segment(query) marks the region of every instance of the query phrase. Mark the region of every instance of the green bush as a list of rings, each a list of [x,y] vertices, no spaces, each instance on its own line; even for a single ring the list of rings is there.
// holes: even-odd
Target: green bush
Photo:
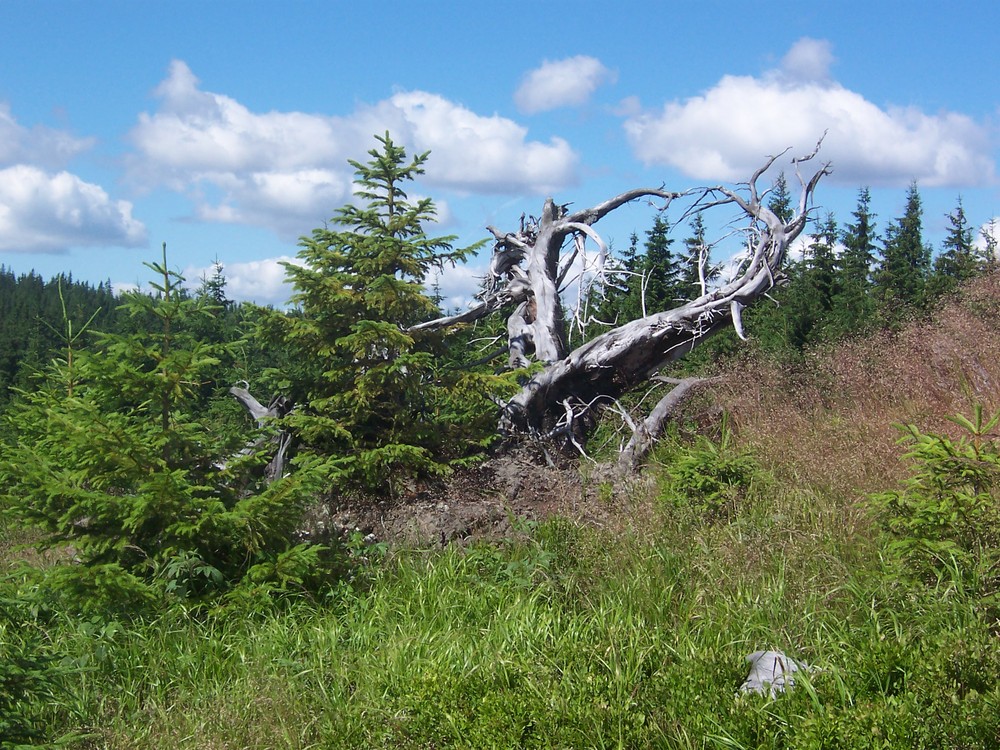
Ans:
[[[192,320],[212,313],[206,298],[191,299],[183,293],[181,276],[167,269],[165,249],[163,264],[148,264],[158,277],[155,296],[135,292],[124,299],[123,311],[143,321],[159,321],[155,330],[100,335],[94,348],[76,351],[73,337],[67,336],[66,356],[52,363],[33,392],[24,392],[3,417],[16,437],[0,447],[0,505],[14,518],[43,532],[41,545],[64,547],[68,562],[50,569],[41,590],[64,606],[90,612],[105,610],[117,613],[131,606],[138,610],[164,596],[192,599],[211,598],[234,587],[253,570],[252,584],[259,587],[267,578],[280,592],[306,577],[300,569],[302,561],[319,562],[321,556],[296,553],[295,530],[304,504],[314,489],[308,469],[266,484],[262,468],[268,457],[262,452],[237,455],[237,446],[213,429],[204,416],[214,388],[206,388],[221,362],[229,358],[232,345],[206,343],[188,332]],[[297,556],[296,573],[287,574],[290,563],[274,564],[290,554]]]
[[[660,499],[678,506],[692,508],[713,522],[730,520],[753,485],[763,477],[762,470],[752,456],[736,448],[726,420],[721,424],[719,441],[698,434],[689,444],[675,437],[663,441],[654,454],[656,462],[660,467]]]
[[[10,592],[0,590],[0,750],[29,746],[45,746],[51,738],[51,707],[65,697],[65,680],[73,670],[67,666],[45,641],[43,632],[34,621],[29,603]]]
[[[901,441],[910,446],[904,458],[910,462],[913,470],[900,489],[874,495],[873,499],[883,515],[884,526],[892,535],[891,548],[912,571],[929,581],[950,578],[983,594],[995,591],[997,580],[994,571],[1000,539],[1000,454],[994,430],[1000,422],[1000,413],[987,420],[981,406],[976,405],[971,419],[960,415],[951,419],[964,433],[956,440],[940,434],[922,432],[912,424],[902,428],[906,433]]]

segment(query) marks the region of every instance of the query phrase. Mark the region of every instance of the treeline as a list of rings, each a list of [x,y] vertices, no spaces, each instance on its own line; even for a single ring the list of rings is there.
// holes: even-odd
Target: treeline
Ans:
[[[101,282],[96,286],[73,278],[72,274],[59,274],[47,280],[34,271],[19,275],[0,265],[0,408],[10,400],[13,389],[31,389],[31,376],[44,368],[52,359],[64,356],[68,347],[84,348],[100,333],[129,333],[147,328],[155,321],[124,309],[125,298],[114,290],[110,281]],[[215,343],[237,340],[254,314],[255,306],[235,303],[226,297],[227,282],[222,264],[216,259],[212,274],[203,279],[196,289],[180,288],[175,292],[183,298],[203,298],[213,304],[213,315],[186,323],[200,336]]]
[[[7,400],[9,388],[13,385],[27,385],[27,374],[42,366],[63,342],[64,333],[61,322],[64,318],[85,322],[92,319],[91,325],[101,329],[113,328],[116,320],[117,301],[109,281],[101,283],[96,287],[73,279],[72,275],[61,274],[47,281],[34,271],[18,276],[4,266],[0,266],[0,404]]]
[[[800,255],[788,257],[778,286],[762,301],[745,313],[746,331],[759,350],[780,356],[794,356],[809,347],[877,328],[898,326],[905,319],[923,311],[968,280],[998,264],[995,234],[985,230],[979,238],[967,217],[961,199],[947,216],[948,230],[937,254],[923,236],[923,207],[918,187],[914,182],[907,191],[904,212],[880,228],[871,207],[871,193],[867,187],[859,189],[856,207],[847,222],[841,224],[831,212],[813,222],[809,241]],[[642,243],[635,234],[617,262],[619,273],[608,283],[592,290],[587,315],[591,321],[609,325],[675,306],[700,294],[702,281],[709,284],[724,270],[713,258],[700,214],[694,217],[683,240],[677,244],[666,216],[657,214]],[[710,342],[693,359],[700,364],[733,352],[740,343],[732,332]],[[783,174],[774,183],[768,206],[784,221],[792,216],[791,198]]]

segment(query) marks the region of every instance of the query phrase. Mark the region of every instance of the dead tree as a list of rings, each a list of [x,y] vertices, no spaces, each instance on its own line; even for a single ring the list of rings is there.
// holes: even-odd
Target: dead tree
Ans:
[[[274,396],[266,408],[244,387],[232,386],[229,393],[238,401],[256,422],[258,430],[264,431],[268,429],[270,423],[279,420],[288,414],[292,406],[291,402],[284,396]],[[250,442],[242,451],[245,456],[260,450],[266,443],[272,447],[274,454],[263,471],[268,485],[284,475],[287,456],[292,440],[291,434],[286,429],[280,429],[269,436],[265,435]]]
[[[788,247],[806,227],[812,195],[821,177],[830,172],[826,164],[805,180],[798,169],[817,153],[793,161],[802,191],[794,217],[786,223],[765,205],[766,191],[759,190],[758,181],[780,156],[770,157],[745,185],[734,188],[715,186],[676,193],[650,188],[633,189],[593,207],[574,212],[547,199],[539,218],[522,219],[518,231],[504,233],[489,227],[495,239],[490,266],[478,303],[463,313],[419,324],[415,329],[435,328],[479,319],[495,312],[509,309],[508,324],[509,366],[525,366],[532,357],[546,365],[501,409],[500,428],[506,435],[548,439],[559,435],[578,445],[598,409],[614,404],[622,394],[649,380],[667,363],[682,356],[707,337],[731,324],[743,338],[742,309],[765,295],[777,282]],[[587,254],[588,239],[599,248],[590,270],[599,275],[604,271],[608,250],[592,225],[624,204],[640,199],[658,199],[664,208],[682,198],[689,201],[682,218],[724,206],[734,207],[743,218],[744,251],[731,280],[710,290],[703,286],[701,296],[675,308],[656,312],[620,325],[568,352],[565,308],[561,296],[573,271]],[[637,429],[628,451],[629,462],[638,462],[677,398],[668,397]]]

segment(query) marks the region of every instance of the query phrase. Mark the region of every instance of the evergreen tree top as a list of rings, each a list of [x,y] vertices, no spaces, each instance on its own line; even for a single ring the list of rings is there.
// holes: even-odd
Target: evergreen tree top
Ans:
[[[478,249],[479,244],[464,248],[453,248],[454,236],[429,237],[425,232],[424,223],[435,221],[437,215],[434,203],[429,197],[411,202],[403,186],[423,173],[428,151],[407,160],[406,149],[395,143],[387,131],[384,136],[374,136],[381,146],[368,152],[372,158],[367,162],[349,161],[355,169],[357,202],[338,208],[332,220],[332,226],[314,230],[311,237],[302,237],[299,257],[319,273],[344,274],[355,279],[344,283],[371,283],[382,276],[421,285],[432,271],[461,260]],[[304,274],[295,265],[284,264],[299,290]],[[304,302],[300,291],[292,301]]]
[[[412,205],[402,185],[425,172],[423,166],[429,155],[429,151],[416,155],[406,164],[406,149],[396,144],[387,131],[384,136],[374,136],[383,146],[367,151],[372,158],[367,164],[349,159],[349,164],[355,169],[356,185],[354,195],[367,204],[362,206],[349,204],[339,209],[335,221],[345,226],[353,226],[359,231],[382,234],[395,237],[407,237],[422,234],[421,222],[436,219],[436,210],[431,199],[423,199]]]

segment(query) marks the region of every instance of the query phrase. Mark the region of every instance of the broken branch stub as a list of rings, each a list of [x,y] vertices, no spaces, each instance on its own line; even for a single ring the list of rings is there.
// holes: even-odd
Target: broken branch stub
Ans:
[[[257,423],[257,429],[263,429],[270,420],[277,420],[287,415],[292,409],[292,402],[284,396],[280,395],[273,397],[266,408],[245,388],[235,386],[230,388],[230,393],[238,401]],[[286,430],[282,429],[269,438],[261,437],[249,442],[242,452],[248,454],[260,449],[267,442],[274,446],[274,454],[263,471],[268,484],[283,476],[287,459],[287,455],[291,445],[291,434]]]

